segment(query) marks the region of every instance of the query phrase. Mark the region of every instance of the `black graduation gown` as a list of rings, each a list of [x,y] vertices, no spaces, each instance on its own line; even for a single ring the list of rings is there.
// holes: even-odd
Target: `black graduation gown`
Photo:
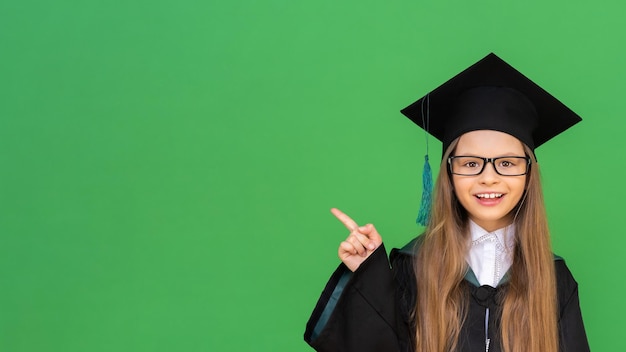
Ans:
[[[352,274],[343,263],[336,270],[325,287],[307,324],[304,336],[305,341],[316,350],[322,352],[365,352],[372,351],[407,352],[413,351],[412,339],[413,333],[412,323],[409,314],[414,305],[416,284],[413,269],[413,246],[414,240],[402,249],[393,249],[390,256],[391,268],[383,244]],[[494,308],[495,300],[488,299],[493,288],[483,286],[481,289],[470,269],[464,283],[471,296],[467,317],[460,334],[458,345],[458,352],[485,351],[486,329],[490,337],[489,352],[500,352],[499,319],[496,309],[490,309],[487,330],[485,326],[486,307]],[[578,286],[562,258],[555,257],[559,318],[560,348],[561,352],[585,352],[589,350],[579,305]]]

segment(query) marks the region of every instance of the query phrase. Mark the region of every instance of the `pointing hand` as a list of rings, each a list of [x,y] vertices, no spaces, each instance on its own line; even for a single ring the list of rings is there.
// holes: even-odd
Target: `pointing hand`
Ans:
[[[347,215],[336,208],[332,208],[331,211],[333,215],[343,223],[350,232],[345,241],[341,242],[338,251],[338,256],[349,269],[354,272],[382,243],[382,239],[375,228],[373,224],[367,224],[363,226],[358,226],[358,224]]]

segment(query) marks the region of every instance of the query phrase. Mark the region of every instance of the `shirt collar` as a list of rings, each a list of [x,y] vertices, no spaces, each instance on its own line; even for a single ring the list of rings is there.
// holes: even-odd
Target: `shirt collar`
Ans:
[[[503,228],[498,229],[492,232],[487,231],[471,220],[469,220],[469,227],[471,238],[472,243],[476,243],[478,241],[483,237],[490,235],[495,235],[499,242],[509,249],[514,247],[515,239],[515,225],[511,224]]]

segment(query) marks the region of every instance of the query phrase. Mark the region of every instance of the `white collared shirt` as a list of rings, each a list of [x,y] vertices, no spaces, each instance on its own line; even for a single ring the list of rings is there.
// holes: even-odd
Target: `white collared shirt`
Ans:
[[[492,232],[488,232],[472,221],[470,219],[470,228],[471,241],[466,260],[474,273],[480,284],[496,287],[504,275],[511,266],[515,241],[515,227],[513,224]]]

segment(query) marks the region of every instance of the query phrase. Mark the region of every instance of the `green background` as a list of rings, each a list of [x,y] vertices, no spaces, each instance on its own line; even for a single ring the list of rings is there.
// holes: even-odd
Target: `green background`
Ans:
[[[419,201],[425,135],[400,114],[399,110],[492,50],[582,115],[584,121],[537,151],[541,165],[555,252],[564,257],[579,282],[583,313],[593,351],[626,351],[623,271],[626,266],[623,231],[625,105],[623,99],[626,62],[624,7],[620,1],[353,1],[252,1],[141,1],[3,0],[0,11],[0,351],[309,351],[302,339],[305,322],[336,263],[336,247],[348,233],[327,209],[338,206],[361,223],[375,222],[388,247],[401,246],[421,231],[414,223]],[[440,160],[440,144],[431,138],[431,159]]]

